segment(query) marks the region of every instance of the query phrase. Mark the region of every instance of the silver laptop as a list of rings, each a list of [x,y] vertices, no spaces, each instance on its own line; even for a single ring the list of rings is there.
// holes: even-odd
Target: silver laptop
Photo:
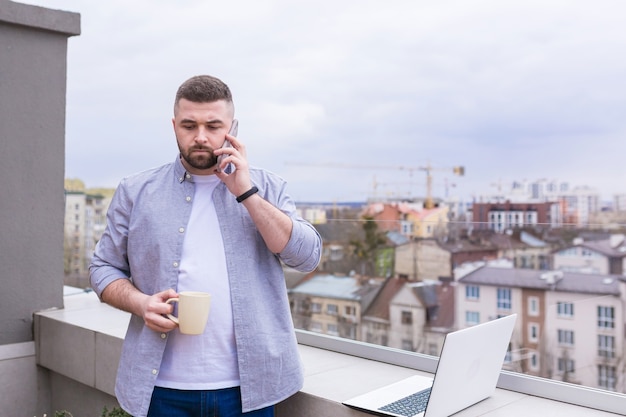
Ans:
[[[413,376],[348,400],[342,404],[380,415],[400,417],[443,417],[452,415],[492,395],[495,390],[502,366],[509,346],[517,315],[514,314],[450,333],[446,335],[434,378],[422,376]]]

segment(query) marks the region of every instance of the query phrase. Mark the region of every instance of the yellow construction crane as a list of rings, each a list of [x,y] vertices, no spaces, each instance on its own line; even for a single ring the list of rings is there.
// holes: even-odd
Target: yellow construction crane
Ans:
[[[452,171],[453,174],[459,176],[464,176],[465,172],[464,166],[455,166],[451,168],[437,168],[433,167],[428,163],[422,166],[404,166],[400,165],[396,166],[372,165],[351,164],[341,163],[318,163],[296,162],[287,162],[287,165],[324,167],[352,169],[381,170],[393,170],[408,171],[411,176],[414,171],[426,171],[426,197],[424,207],[428,209],[433,208],[434,204],[432,194],[432,171]]]

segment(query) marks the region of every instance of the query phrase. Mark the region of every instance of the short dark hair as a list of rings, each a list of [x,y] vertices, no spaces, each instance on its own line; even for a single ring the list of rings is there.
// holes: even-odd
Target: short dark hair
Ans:
[[[222,81],[215,77],[207,75],[198,75],[190,78],[183,83],[179,88],[176,94],[175,103],[175,109],[181,99],[185,99],[197,103],[213,102],[223,100],[232,104],[232,95],[228,86]]]

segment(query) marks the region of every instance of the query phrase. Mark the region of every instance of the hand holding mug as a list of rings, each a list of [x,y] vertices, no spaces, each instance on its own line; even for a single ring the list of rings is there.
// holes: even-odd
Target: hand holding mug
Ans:
[[[181,333],[191,335],[198,335],[203,333],[207,323],[210,309],[211,296],[209,293],[193,291],[184,291],[179,293],[179,297],[167,299],[166,303],[170,304],[178,302],[178,317],[171,314],[167,314],[168,318],[178,324],[180,329]]]

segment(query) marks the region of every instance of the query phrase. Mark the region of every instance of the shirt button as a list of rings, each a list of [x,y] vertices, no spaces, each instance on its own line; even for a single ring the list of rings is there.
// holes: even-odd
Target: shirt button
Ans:
[[[191,201],[191,197],[189,196],[187,196],[186,199],[187,202],[190,202]]]
[[[187,179],[190,179],[191,177],[191,175],[187,173],[186,176]]]
[[[179,182],[181,182],[185,179],[183,177],[179,177]]]
[[[173,262],[173,266],[176,267],[180,266],[179,265],[179,263],[177,262]]]
[[[182,227],[180,229],[179,227],[179,232],[182,233],[186,230]]]
[[[152,372],[153,375],[155,375],[159,372],[158,371],[157,369],[153,369]]]
[[[160,337],[163,339],[164,339],[168,336],[164,333],[161,333]]]

